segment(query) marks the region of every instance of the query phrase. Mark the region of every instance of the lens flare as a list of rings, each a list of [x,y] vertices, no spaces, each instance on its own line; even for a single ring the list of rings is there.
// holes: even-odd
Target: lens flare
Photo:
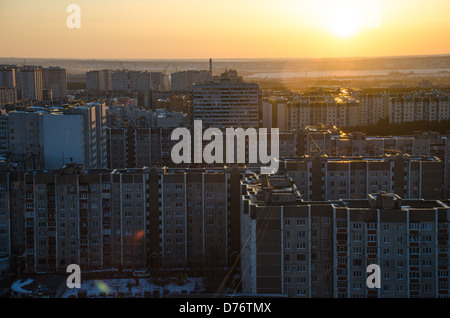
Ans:
[[[108,285],[103,281],[99,280],[95,280],[95,284],[96,288],[102,292],[107,293],[111,292],[110,291],[110,289]]]

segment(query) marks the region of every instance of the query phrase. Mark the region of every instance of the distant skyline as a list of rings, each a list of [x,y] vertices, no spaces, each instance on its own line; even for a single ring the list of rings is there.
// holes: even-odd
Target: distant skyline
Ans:
[[[268,0],[230,0],[226,2],[198,0],[133,0],[129,1],[107,0],[73,0],[69,1],[51,0],[32,1],[0,0],[0,25],[1,57],[34,58],[101,59],[119,60],[132,59],[217,59],[312,58],[441,55],[450,54],[450,43],[445,36],[450,33],[450,0],[421,1],[417,0],[341,0],[318,0],[314,1],[292,0],[280,0],[276,2]],[[69,15],[66,11],[67,6],[72,3],[81,6],[81,29],[69,29],[65,23]]]

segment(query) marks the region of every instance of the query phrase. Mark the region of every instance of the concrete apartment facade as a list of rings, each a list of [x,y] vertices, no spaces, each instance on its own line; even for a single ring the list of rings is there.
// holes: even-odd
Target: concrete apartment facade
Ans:
[[[241,209],[242,230],[241,234],[242,258],[242,292],[254,294],[276,294],[291,297],[332,297],[336,298],[387,297],[448,297],[448,235],[449,207],[439,200],[402,200],[398,195],[382,193],[371,194],[368,200],[344,200],[325,202],[303,201],[291,180],[263,180],[251,175],[243,183],[244,188]],[[381,269],[381,289],[369,289],[366,285],[367,274],[366,269],[369,264],[378,264]]]
[[[86,270],[123,268],[163,270],[186,270],[225,269],[238,256],[239,222],[238,204],[232,198],[232,193],[239,195],[240,170],[219,168],[214,170],[196,169],[185,171],[164,168],[115,170],[85,170],[81,165],[69,164],[60,170],[43,170],[15,172],[10,170],[2,171],[0,179],[0,248],[2,252],[13,256],[14,262],[27,272],[64,272],[68,264],[78,264]],[[231,230],[238,231],[236,235],[232,235]]]
[[[403,198],[414,199],[424,198],[429,199],[444,199],[444,164],[438,157],[413,157],[406,155],[404,156],[366,157],[345,157],[307,156],[302,159],[286,159],[281,161],[279,171],[283,171],[294,180],[303,198],[313,201],[324,201],[342,199],[366,199],[370,193],[382,191],[393,192],[399,195]]]
[[[223,127],[247,128],[251,127],[255,128],[259,128],[260,110],[261,99],[258,84],[244,82],[241,77],[238,77],[236,71],[227,71],[219,77],[214,77],[208,82],[200,84],[195,84],[193,90],[193,120],[202,120],[202,124],[206,127],[210,127],[225,128]]]

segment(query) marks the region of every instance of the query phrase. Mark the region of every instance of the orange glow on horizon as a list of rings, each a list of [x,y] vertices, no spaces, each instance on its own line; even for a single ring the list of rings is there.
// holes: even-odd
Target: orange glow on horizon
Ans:
[[[66,25],[68,2],[45,0],[37,2],[29,0],[17,1],[5,0],[0,3],[0,39],[3,43],[1,57],[127,59],[184,59],[223,58],[275,58],[374,56],[437,54],[450,54],[450,42],[435,35],[450,34],[450,21],[447,16],[450,11],[450,0],[437,0],[427,3],[417,0],[343,0],[338,2],[331,0],[282,0],[275,2],[268,0],[231,0],[227,2],[188,0],[147,1],[143,0],[121,1],[116,0],[76,1],[81,9],[81,29],[69,29]],[[379,26],[370,27],[377,19],[375,13],[379,15]]]

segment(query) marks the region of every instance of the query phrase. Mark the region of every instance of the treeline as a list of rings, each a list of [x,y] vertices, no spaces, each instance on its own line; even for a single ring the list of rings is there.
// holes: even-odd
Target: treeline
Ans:
[[[373,125],[350,127],[345,127],[341,129],[346,133],[357,132],[362,132],[369,136],[378,136],[401,135],[413,135],[417,131],[431,131],[438,132],[443,134],[450,130],[450,120],[443,120],[439,122],[435,121],[419,121],[400,123],[389,123],[389,119],[381,119],[378,123]]]

